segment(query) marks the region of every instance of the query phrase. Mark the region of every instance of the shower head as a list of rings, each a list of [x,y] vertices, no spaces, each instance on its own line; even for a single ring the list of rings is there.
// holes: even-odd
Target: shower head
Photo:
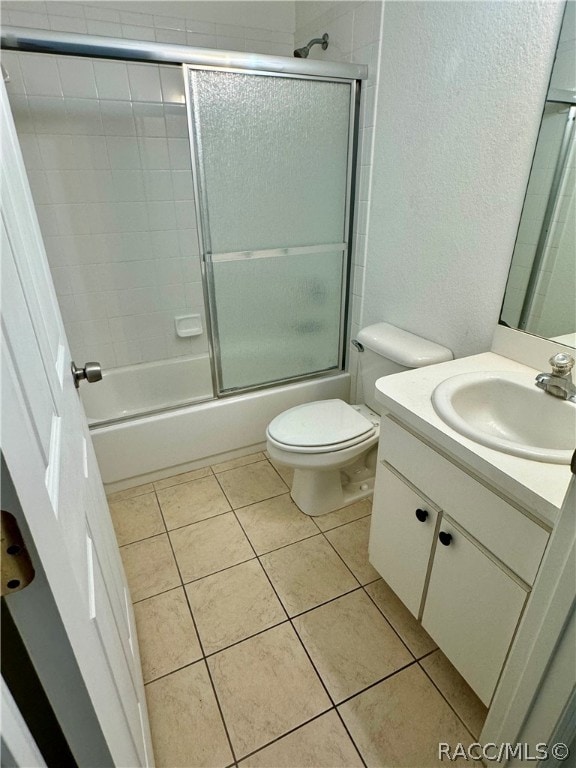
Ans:
[[[307,58],[309,54],[311,47],[316,44],[320,44],[323,50],[327,49],[329,42],[329,37],[328,33],[324,33],[322,38],[317,38],[312,40],[305,46],[294,50],[294,57],[299,58]]]

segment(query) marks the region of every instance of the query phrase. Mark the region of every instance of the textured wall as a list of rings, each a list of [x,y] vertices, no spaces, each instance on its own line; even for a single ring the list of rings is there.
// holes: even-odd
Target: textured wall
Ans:
[[[562,15],[562,2],[392,2],[385,4],[373,168],[373,177],[362,324],[385,320],[450,347],[458,357],[488,349],[499,314]]]

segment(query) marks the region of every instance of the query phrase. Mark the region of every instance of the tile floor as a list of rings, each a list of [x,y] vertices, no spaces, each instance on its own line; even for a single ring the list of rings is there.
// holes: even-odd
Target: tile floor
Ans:
[[[290,471],[274,467],[261,452],[113,494],[108,499],[133,599],[157,766],[169,768],[279,768],[391,767],[424,768],[437,765],[438,741],[470,743],[479,735],[487,710],[368,562],[367,549],[371,506],[367,500],[315,519],[302,514],[289,498]]]

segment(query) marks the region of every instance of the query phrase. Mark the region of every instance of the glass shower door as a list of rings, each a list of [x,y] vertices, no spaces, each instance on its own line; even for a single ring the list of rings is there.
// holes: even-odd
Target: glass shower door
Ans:
[[[226,393],[340,368],[348,245],[346,241],[351,157],[351,137],[355,83],[349,82],[216,70],[190,67],[189,72],[192,136],[195,152],[202,246],[208,285],[213,344],[219,392]]]

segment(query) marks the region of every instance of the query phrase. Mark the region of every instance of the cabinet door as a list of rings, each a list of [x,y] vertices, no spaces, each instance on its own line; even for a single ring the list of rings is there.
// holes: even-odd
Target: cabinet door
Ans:
[[[375,486],[369,549],[370,561],[410,611],[418,618],[431,552],[435,539],[435,530],[439,512],[435,506],[418,494],[394,472],[385,465],[380,465],[377,470]]]
[[[443,517],[430,578],[422,620],[423,626],[485,704],[489,705],[526,599],[528,590],[503,570],[457,527],[448,518]],[[451,534],[449,545],[443,545],[444,534]]]

